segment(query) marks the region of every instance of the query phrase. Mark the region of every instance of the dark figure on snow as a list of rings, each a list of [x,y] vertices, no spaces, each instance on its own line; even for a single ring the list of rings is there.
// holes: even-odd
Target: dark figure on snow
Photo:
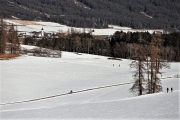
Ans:
[[[173,92],[173,88],[171,88],[171,92]]]
[[[113,65],[114,67],[114,64]]]
[[[69,93],[70,94],[74,93],[73,92],[72,89]]]
[[[120,63],[119,66],[120,68]]]
[[[168,87],[167,89],[167,93],[168,93],[169,89]]]

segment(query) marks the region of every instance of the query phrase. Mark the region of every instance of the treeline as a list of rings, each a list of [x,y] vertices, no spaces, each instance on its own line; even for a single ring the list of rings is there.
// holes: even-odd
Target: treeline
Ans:
[[[109,56],[110,54],[110,45],[108,41],[98,40],[93,37],[93,36],[88,33],[73,33],[66,36],[63,36],[59,38],[55,38],[51,39],[47,38],[44,38],[40,40],[37,40],[31,37],[29,37],[24,40],[24,44],[31,45],[36,45],[40,47],[50,48],[51,49],[64,51],[75,52],[86,53],[100,55]]]
[[[0,9],[0,15],[6,18],[10,18],[12,15],[17,17],[21,19],[36,20],[51,21],[60,23],[65,24],[70,26],[83,27],[92,27],[101,28],[108,27],[108,24],[113,24],[117,25],[130,27],[134,28],[153,29],[159,28],[168,29],[180,29],[180,12],[179,14],[180,8],[179,6],[180,2],[179,0],[23,0],[25,1],[19,0],[1,0]]]
[[[180,61],[180,39],[180,32],[176,32],[169,34],[157,35],[159,34],[151,34],[147,32],[143,33],[135,32],[137,33],[125,33],[117,31],[113,36],[110,42],[112,50],[112,56],[117,57],[127,58],[136,59],[133,57],[137,55],[135,54],[138,54],[138,47],[141,46],[150,46],[151,42],[154,41],[155,41],[156,44],[160,44],[161,45],[159,55],[160,53],[161,59],[171,61]],[[121,51],[122,52],[117,52],[117,51]],[[122,54],[123,53],[125,54]]]
[[[8,25],[2,20],[4,19],[0,19],[0,54],[8,54],[6,53],[13,54],[17,54],[19,52],[20,46],[19,40],[17,32],[14,28],[16,26],[12,25]]]
[[[180,61],[180,33],[175,33],[164,35],[151,34],[147,32],[143,33],[137,33],[139,32],[133,33],[126,33],[117,31],[114,34],[109,40],[99,40],[94,38],[91,34],[87,33],[74,33],[56,38],[44,38],[40,40],[37,40],[33,38],[29,37],[24,40],[24,44],[31,45],[36,45],[40,47],[42,47],[54,49],[63,51],[76,52],[93,54],[107,56],[114,57],[118,57],[128,59],[136,59],[136,55],[138,55],[139,47],[144,47],[148,48],[148,46],[150,46],[152,41],[155,41],[154,45],[155,44],[161,45],[159,48],[159,54],[162,60],[171,61]]]

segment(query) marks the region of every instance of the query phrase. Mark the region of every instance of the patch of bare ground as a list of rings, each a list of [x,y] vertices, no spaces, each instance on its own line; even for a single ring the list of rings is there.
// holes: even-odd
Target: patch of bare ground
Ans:
[[[94,38],[100,40],[105,40],[103,39],[109,35],[93,35]]]
[[[123,60],[121,58],[111,57],[107,59],[114,60]]]
[[[12,20],[11,18],[11,21],[19,24],[26,25],[42,25],[38,23],[37,23],[34,21],[22,20]]]
[[[21,56],[18,54],[0,54],[0,60],[7,60],[15,58]]]

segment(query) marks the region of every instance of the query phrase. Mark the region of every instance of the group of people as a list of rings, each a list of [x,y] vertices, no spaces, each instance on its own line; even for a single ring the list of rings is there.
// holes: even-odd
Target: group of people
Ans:
[[[113,66],[114,68],[114,63]],[[119,66],[120,68],[120,63]]]
[[[173,88],[171,86],[171,92],[173,92]],[[169,92],[169,88],[167,88],[167,94]]]

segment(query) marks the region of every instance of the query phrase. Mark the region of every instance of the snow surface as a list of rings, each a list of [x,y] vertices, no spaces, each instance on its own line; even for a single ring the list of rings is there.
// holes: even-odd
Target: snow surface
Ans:
[[[128,83],[132,81],[133,69],[129,69],[130,60],[121,59],[121,61],[117,60],[107,60],[108,57],[78,53],[62,52],[62,58],[52,58],[38,57],[23,55],[16,59],[0,61],[0,80],[1,84],[0,95],[0,119],[65,119],[69,120],[71,119],[90,120],[94,119],[97,120],[108,119],[113,120],[122,119],[129,120],[140,119],[175,120],[179,120],[180,111],[179,106],[179,97],[180,91],[179,84],[180,79],[173,76],[179,74],[180,63],[171,63],[171,69],[164,69],[162,77],[163,92],[155,94],[139,96],[138,97],[129,92],[129,89],[133,84],[127,84],[123,85],[91,90],[91,88],[96,88],[104,86],[115,85],[121,83]],[[173,93],[166,93],[166,87],[173,87],[174,89]],[[67,94],[72,90],[74,92],[83,90],[90,89],[87,91],[71,94]],[[34,46],[24,46],[25,48],[32,49]],[[29,100],[35,100],[33,101],[27,101]],[[60,94],[65,94],[61,96]],[[10,103],[12,104],[5,104]]]
[[[66,33],[67,31],[72,29],[72,28],[81,33],[84,32],[84,28],[80,28],[72,27],[64,25],[57,23],[51,22],[33,21],[31,22],[38,24],[36,25],[24,25],[11,20],[5,19],[5,23],[6,22],[9,24],[13,24],[18,26],[16,27],[18,31],[24,32],[41,31],[41,30],[43,26],[44,31],[47,32],[53,33],[60,32]],[[127,32],[132,29],[128,27],[124,27],[113,25],[109,25],[110,28],[104,29],[85,28],[85,32],[89,32],[88,33],[93,30],[95,31],[91,33],[93,34],[91,35],[112,35],[117,31],[121,31],[121,30],[125,32]]]
[[[92,35],[112,35],[117,31],[122,31],[127,33],[128,32],[150,32],[148,33],[152,34],[157,30],[155,29],[133,29],[129,27],[125,27],[114,25],[108,25],[109,28],[102,29],[90,28],[82,28],[72,27],[64,25],[57,23],[51,22],[35,21],[29,21],[32,22],[32,26],[30,23],[27,25],[23,24],[23,23],[21,24],[15,21],[13,21],[9,19],[5,19],[4,21],[9,24],[12,24],[17,25],[16,28],[19,32],[26,32],[27,35],[31,35],[29,33],[33,31],[41,31],[42,27],[43,28],[45,32],[50,33],[55,33],[59,32],[66,33],[69,31],[71,31],[72,28],[77,31],[77,32],[82,33],[85,31],[87,33],[92,33]],[[95,32],[90,32],[93,30]],[[33,24],[35,23],[36,25]]]

